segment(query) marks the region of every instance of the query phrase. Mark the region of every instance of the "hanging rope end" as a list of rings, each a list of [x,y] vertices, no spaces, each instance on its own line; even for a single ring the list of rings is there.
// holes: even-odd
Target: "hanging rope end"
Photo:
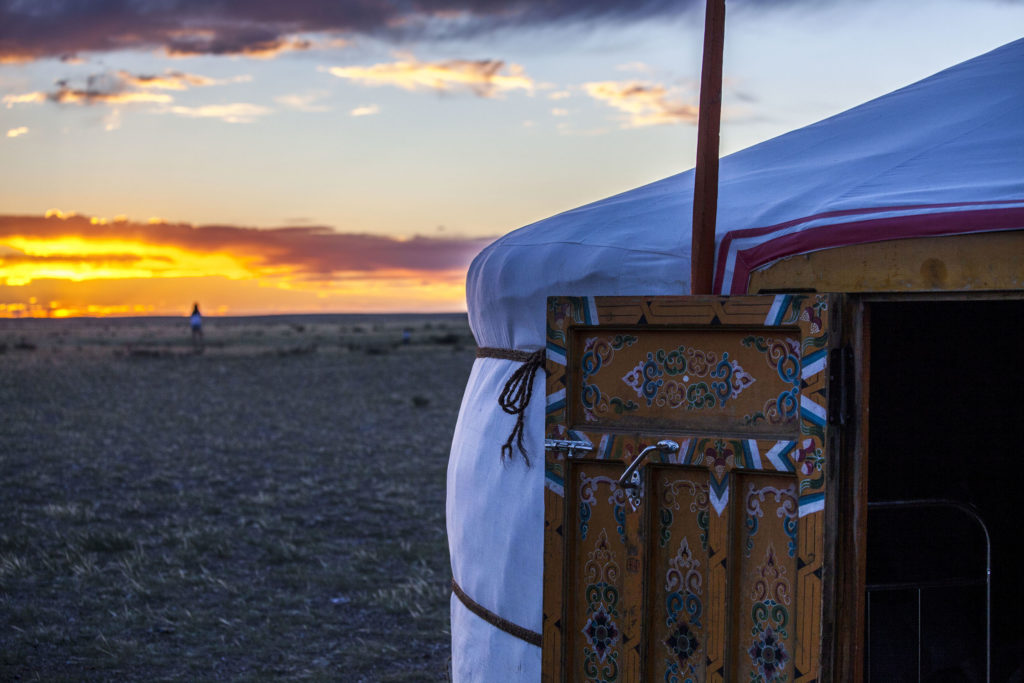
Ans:
[[[536,371],[543,369],[547,375],[545,364],[545,349],[542,348],[532,352],[526,352],[487,348],[477,350],[477,357],[496,357],[511,360],[516,360],[522,363],[512,374],[507,381],[497,401],[504,412],[517,418],[512,431],[501,450],[501,461],[512,460],[514,445],[529,468],[530,461],[523,443],[525,428],[525,413],[532,397]]]
[[[510,436],[509,441],[504,444],[501,448],[501,459],[503,462],[512,460],[514,456],[513,450],[512,437]],[[516,446],[525,463],[528,468],[532,465],[525,448],[522,443],[522,436],[520,433],[517,445]]]

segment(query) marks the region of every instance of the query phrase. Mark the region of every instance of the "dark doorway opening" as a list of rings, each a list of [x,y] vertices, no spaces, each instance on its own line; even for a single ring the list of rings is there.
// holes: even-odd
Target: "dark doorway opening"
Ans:
[[[1018,560],[1024,538],[1024,390],[1024,301],[981,301],[876,303],[871,306],[871,347],[868,490],[866,670],[871,681],[984,681],[986,676],[986,538],[972,511],[984,522],[991,539],[991,681],[1024,681],[1024,570]],[[879,506],[880,501],[950,501],[957,505]]]

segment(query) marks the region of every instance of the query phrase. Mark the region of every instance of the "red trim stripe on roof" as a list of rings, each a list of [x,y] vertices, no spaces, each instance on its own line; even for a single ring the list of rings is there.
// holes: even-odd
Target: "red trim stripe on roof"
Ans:
[[[765,227],[733,231],[726,234],[719,246],[714,287],[715,293],[723,293],[724,276],[730,255],[734,251],[733,270],[728,294],[745,294],[750,274],[754,269],[781,258],[823,249],[896,239],[1024,229],[1024,200],[907,206],[828,212]],[[891,212],[959,208],[965,210],[917,213],[832,223],[802,230],[766,240],[745,249],[733,249],[737,240],[765,235],[804,223],[830,218]],[[1017,204],[1009,207],[977,209],[965,208],[972,206],[991,206],[1001,204]]]

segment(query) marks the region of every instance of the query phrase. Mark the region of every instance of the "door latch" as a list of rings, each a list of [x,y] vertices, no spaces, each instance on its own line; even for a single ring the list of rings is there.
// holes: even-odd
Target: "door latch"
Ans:
[[[589,441],[571,440],[545,439],[545,450],[565,450],[568,458],[573,458],[575,451],[593,451],[593,446]]]

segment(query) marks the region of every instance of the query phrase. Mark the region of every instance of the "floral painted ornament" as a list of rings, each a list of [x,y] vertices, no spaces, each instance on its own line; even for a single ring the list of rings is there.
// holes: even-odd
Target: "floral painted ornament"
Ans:
[[[773,683],[777,681],[784,681],[785,677],[782,673],[789,658],[783,642],[778,639],[772,628],[768,626],[758,634],[748,652],[754,666],[754,671],[751,675],[752,681],[764,681],[764,683]]]
[[[581,631],[585,637],[583,669],[587,680],[596,683],[607,683],[618,680],[619,666],[617,650],[622,634],[613,617],[618,615],[617,608],[619,594],[616,586],[619,568],[615,560],[615,554],[611,551],[606,530],[601,529],[593,550],[589,555],[584,570],[588,580],[585,590],[587,601],[587,620]]]
[[[676,626],[664,642],[669,652],[680,666],[685,666],[692,655],[697,652],[700,646],[699,640],[690,630],[686,621],[676,622]]]
[[[616,646],[620,634],[614,622],[602,606],[589,620],[583,630],[589,641],[591,646],[598,655],[599,661],[603,662],[609,650]]]

